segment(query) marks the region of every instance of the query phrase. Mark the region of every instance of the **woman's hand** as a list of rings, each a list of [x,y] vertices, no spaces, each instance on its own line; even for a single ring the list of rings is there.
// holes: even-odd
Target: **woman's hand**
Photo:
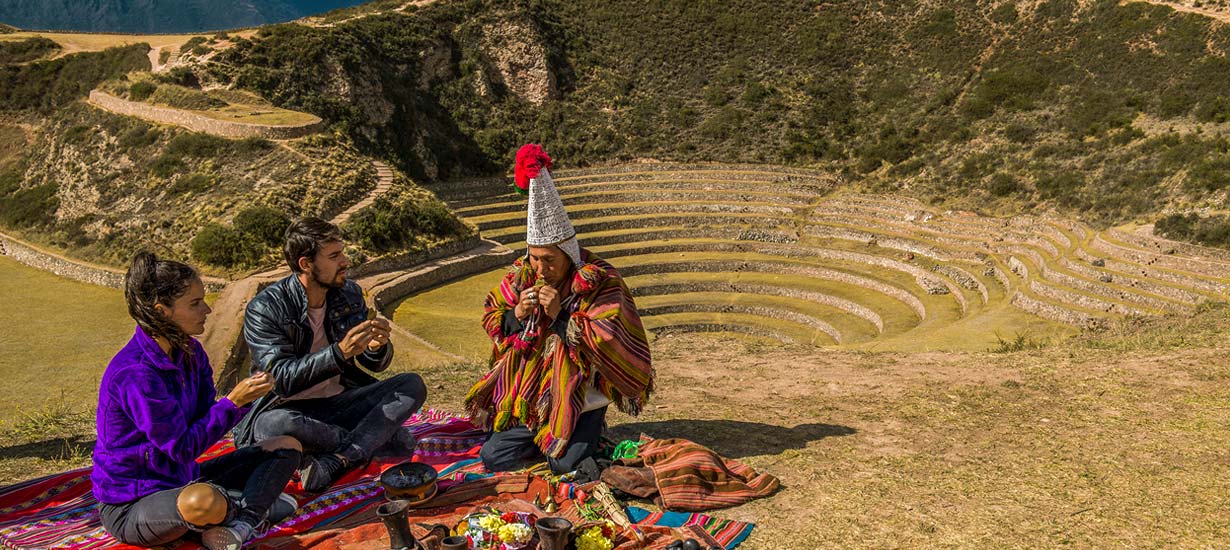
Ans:
[[[242,407],[267,394],[273,389],[273,378],[268,372],[260,372],[240,381],[231,391],[226,397],[237,406]]]

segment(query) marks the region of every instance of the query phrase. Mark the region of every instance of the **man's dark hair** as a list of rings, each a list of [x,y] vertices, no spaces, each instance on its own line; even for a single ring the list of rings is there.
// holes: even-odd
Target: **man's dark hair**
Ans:
[[[293,272],[298,273],[302,271],[297,263],[299,259],[305,257],[313,259],[323,244],[341,241],[341,232],[337,226],[319,218],[307,217],[296,221],[286,230],[284,249],[283,247],[284,257]]]

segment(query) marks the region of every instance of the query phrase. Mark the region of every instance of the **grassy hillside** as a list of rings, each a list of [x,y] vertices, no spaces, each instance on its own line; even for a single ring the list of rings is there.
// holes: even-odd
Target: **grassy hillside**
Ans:
[[[636,158],[798,163],[829,167],[872,189],[904,189],[949,205],[1001,212],[1055,206],[1099,223],[1152,219],[1171,209],[1225,206],[1224,179],[1218,176],[1230,153],[1224,134],[1230,108],[1218,85],[1230,76],[1230,29],[1209,19],[1145,3],[1049,1],[1030,3],[954,0],[939,2],[668,2],[524,0],[510,3],[470,0],[357,19],[326,30],[289,25],[268,27],[224,56],[226,65],[215,67],[218,78],[261,93],[278,104],[319,114],[352,136],[361,149],[391,158],[415,177],[439,178],[503,170],[520,142],[540,141],[567,164],[586,164]],[[512,26],[515,45],[539,45],[551,72],[552,98],[538,105],[509,90],[521,75],[501,69],[497,36]]]

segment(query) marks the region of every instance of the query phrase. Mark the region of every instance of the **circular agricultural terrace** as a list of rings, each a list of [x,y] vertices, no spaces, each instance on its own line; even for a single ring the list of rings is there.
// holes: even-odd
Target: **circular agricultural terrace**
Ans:
[[[1230,294],[1230,254],[1116,230],[1097,232],[1077,222],[1045,217],[988,218],[965,212],[940,212],[907,197],[842,193],[828,174],[809,170],[763,166],[669,165],[652,164],[585,170],[563,170],[553,175],[583,246],[616,265],[634,292],[647,329],[657,336],[681,332],[736,333],[796,344],[906,350],[955,349],[982,350],[1022,333],[1038,340],[1070,333],[1120,315],[1189,314],[1203,301],[1225,301]],[[501,268],[414,294],[394,306],[396,323],[448,351],[475,358],[485,355],[490,345],[479,324],[483,299],[505,271]],[[524,252],[525,198],[515,194],[505,180],[474,180],[435,189],[456,212],[478,226],[483,237]]]

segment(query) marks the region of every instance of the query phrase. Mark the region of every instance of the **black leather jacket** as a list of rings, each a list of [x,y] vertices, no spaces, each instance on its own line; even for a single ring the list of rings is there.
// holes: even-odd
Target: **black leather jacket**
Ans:
[[[307,299],[304,287],[293,274],[260,291],[248,304],[245,314],[243,336],[249,348],[251,372],[266,370],[274,377],[274,388],[270,393],[256,400],[248,413],[235,428],[236,445],[252,445],[254,420],[263,412],[281,406],[285,399],[339,374],[342,387],[349,389],[375,383],[376,379],[359,367],[375,372],[384,371],[393,357],[392,343],[387,344],[376,352],[366,351],[352,360],[345,360],[337,343],[356,325],[366,320],[367,309],[360,286],[348,279],[341,289],[330,289],[326,296],[325,330],[330,346],[310,354],[313,335],[307,315]]]

